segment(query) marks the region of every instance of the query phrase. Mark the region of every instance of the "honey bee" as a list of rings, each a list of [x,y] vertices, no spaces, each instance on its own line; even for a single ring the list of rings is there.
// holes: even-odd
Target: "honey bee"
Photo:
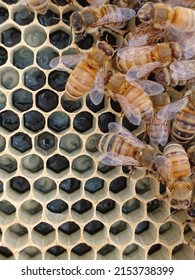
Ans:
[[[168,198],[172,207],[176,209],[181,209],[186,210],[190,205],[192,194],[193,184],[190,178],[191,174],[190,164],[188,159],[187,154],[184,149],[181,145],[177,143],[171,142],[165,148],[162,155],[157,155],[155,159],[155,165],[157,169],[167,185],[169,191]]]
[[[175,0],[162,0],[159,2],[162,2],[168,4],[172,6],[176,6],[191,7],[191,8],[195,7],[195,3],[194,0],[187,0],[183,1]]]
[[[50,0],[20,0],[20,3],[23,5],[27,5],[29,9],[37,12],[38,13],[43,15],[46,14],[47,11],[50,3]]]
[[[195,142],[191,142],[193,143],[190,143],[188,150],[187,148],[187,153],[191,166],[193,172],[195,175]]]
[[[145,144],[125,128],[116,123],[111,122],[108,126],[109,130],[109,133],[103,135],[98,139],[97,146],[98,150],[103,154],[98,158],[101,162],[107,165],[114,166],[122,165],[127,166],[134,166],[143,167],[150,171],[154,170],[154,163],[157,152],[155,149]]]
[[[76,66],[70,75],[66,84],[65,91],[66,96],[70,100],[76,100],[88,93],[90,97],[92,102],[97,105],[101,102],[104,96],[104,86],[105,68],[110,67],[111,61],[113,54],[113,48],[106,42],[102,41],[92,48],[89,53],[81,54],[66,55],[52,59],[50,62],[50,68],[55,68],[56,67],[61,70],[64,70],[64,65],[69,68],[76,64]],[[62,65],[59,66],[60,62]]]
[[[147,2],[146,4],[141,7],[137,14],[140,21],[148,24],[149,23],[153,23],[154,27],[157,29],[165,29],[170,26],[173,28],[182,32],[194,32],[195,30],[195,11],[191,9],[183,7],[172,7],[171,5],[162,3],[157,3],[155,4],[151,2]]]

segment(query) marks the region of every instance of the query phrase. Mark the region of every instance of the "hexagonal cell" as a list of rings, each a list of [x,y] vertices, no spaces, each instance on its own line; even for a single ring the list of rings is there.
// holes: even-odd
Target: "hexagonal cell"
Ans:
[[[58,95],[54,92],[48,89],[44,89],[40,91],[36,94],[36,106],[46,112],[48,112],[56,108],[58,104]]]
[[[22,88],[20,88],[12,93],[12,105],[19,110],[23,112],[28,110],[32,107],[33,103],[32,93],[31,92],[26,90]]]
[[[21,153],[25,153],[27,151],[32,148],[32,141],[30,136],[29,135],[22,132],[19,132],[15,134],[11,137],[11,146],[15,149]]]
[[[30,191],[30,185],[29,181],[25,178],[21,176],[17,176],[10,179],[10,188],[19,194],[23,194]]]
[[[20,8],[15,10],[13,16],[13,20],[19,25],[23,26],[28,25],[32,22],[33,22],[34,18],[35,18],[35,14],[31,11],[30,13],[29,10],[27,7],[23,6],[21,7],[20,5]]]
[[[88,192],[92,194],[96,194],[94,193],[98,192],[104,188],[104,180],[98,177],[94,177],[90,179],[89,179],[85,182],[85,186],[84,189]]]
[[[121,176],[119,177],[118,177],[111,181],[113,182],[110,183],[109,190],[109,191],[114,193],[115,194],[127,188],[127,177]]]
[[[109,198],[106,198],[98,203],[96,207],[96,214],[98,218],[102,221],[109,222],[113,221],[117,219],[119,214],[119,205],[113,200]]]
[[[42,254],[40,250],[36,247],[32,246],[28,246],[21,250],[18,254],[18,259],[21,260],[38,260],[42,259]]]
[[[71,252],[70,259],[93,259],[94,255],[93,251],[91,247],[84,243],[80,243],[78,244],[72,248]]]
[[[155,241],[157,237],[157,231],[156,226],[152,223],[148,221],[142,221],[136,226],[135,233],[135,237],[136,241],[144,245],[149,245],[155,242]]]
[[[194,225],[193,221],[187,221],[186,220],[184,229],[183,231],[184,237],[188,245],[193,246],[195,241],[195,234],[193,226]]]
[[[117,167],[111,166],[106,165],[101,162],[99,162],[97,168],[98,174],[99,172],[102,177],[102,173],[105,178],[114,178],[112,177],[116,178],[117,174],[119,173],[119,169]]]
[[[28,239],[28,229],[20,224],[18,223],[15,224],[6,229],[5,234],[5,242],[13,247],[18,248],[19,248],[23,246],[27,243]]]
[[[180,225],[174,222],[170,222],[170,221],[161,225],[159,229],[159,240],[166,245],[173,245],[179,241],[181,236],[181,230]]]
[[[167,202],[162,200],[160,202],[158,199],[154,199],[154,200],[148,202],[147,205],[147,211],[148,217],[150,217],[153,221],[158,222],[163,222],[169,214],[169,206]]]
[[[44,43],[47,38],[47,35],[43,28],[39,26],[35,25],[30,25],[29,27],[25,28],[23,36],[24,36],[24,39],[27,44],[28,45],[35,48],[40,46]]]
[[[85,223],[90,220],[93,216],[94,212],[93,206],[91,202],[85,199],[81,199],[72,204],[71,209],[71,213],[73,220],[79,223]]]
[[[8,19],[9,15],[8,10],[4,7],[0,7],[0,24],[2,24]]]
[[[50,68],[49,64],[52,59],[58,56],[58,54],[53,48],[49,47],[46,47],[42,49],[37,52],[36,60],[38,65],[42,68],[47,70],[51,69]]]
[[[63,176],[64,175],[64,171],[67,169],[69,169],[69,162],[67,158],[59,154],[56,154],[51,157],[49,158],[48,159],[46,163],[46,167],[55,173],[58,174],[62,172],[63,172]]]
[[[86,239],[87,244],[98,246],[98,244],[101,244],[106,240],[107,236],[107,231],[104,225],[101,221],[97,220],[93,220],[91,221],[85,225],[83,230],[84,230],[83,234],[85,241]]]
[[[20,69],[23,69],[33,64],[34,58],[34,54],[29,48],[25,47],[21,47],[16,50],[14,50],[13,55],[13,65]]]
[[[98,249],[97,255],[97,259],[100,260],[113,260],[113,259],[115,260],[120,259],[120,253],[118,248],[113,245],[109,244],[104,245],[99,251]]]
[[[43,129],[45,125],[45,119],[43,115],[39,112],[34,110],[32,110],[27,112],[23,115],[24,121],[23,120],[24,124],[25,127],[33,132],[37,132]]]
[[[120,220],[111,225],[109,232],[111,240],[113,240],[114,243],[120,245],[124,245],[128,243],[131,240],[132,236],[132,230],[129,224],[124,221]]]
[[[95,153],[98,152],[97,145],[97,140],[100,136],[100,134],[96,133],[97,134],[93,134],[88,137],[86,143],[86,150],[91,153]]]
[[[5,155],[0,156],[0,170],[1,172],[4,171],[10,174],[11,173],[17,170],[17,163],[16,159],[12,157],[12,156],[8,154],[3,154]]]
[[[131,243],[133,244],[127,246],[123,251],[122,255],[122,259],[127,260],[144,260],[145,258],[145,251],[142,247],[135,243]]]
[[[51,201],[46,205],[48,206],[46,206],[49,211],[55,213],[61,213],[67,210],[68,208],[68,204],[64,201],[61,199],[56,199]]]
[[[3,31],[1,35],[1,42],[7,47],[12,47],[18,44],[19,42],[20,44],[21,38],[21,31],[18,29],[14,27],[12,27],[8,29]]]
[[[48,82],[51,87],[55,90],[60,91],[60,92],[65,90],[65,86],[67,81],[69,77],[69,74],[67,72],[63,71],[53,70],[55,71],[50,72],[48,76]]]
[[[58,227],[58,235],[60,243],[66,246],[72,246],[77,243],[80,240],[81,236],[81,231],[79,225],[77,224],[73,221],[68,221],[62,224]]]
[[[4,88],[9,90],[12,89],[18,85],[19,81],[19,74],[14,68],[8,67],[3,67],[0,72],[1,77],[0,78],[0,83]]]
[[[44,163],[42,158],[35,154],[31,154],[26,156],[21,159],[21,169],[23,173],[28,175],[31,176],[40,171],[43,170],[44,167]],[[31,173],[33,174],[28,174]]]
[[[70,35],[66,33],[67,32],[63,30],[58,28],[57,30],[50,33],[49,35],[50,43],[54,46],[59,49],[63,49],[67,47],[68,45],[69,47],[70,41]]]
[[[83,177],[87,177],[93,173],[94,171],[94,162],[92,158],[87,155],[83,155],[79,156],[74,159],[73,159],[71,168],[75,171],[75,173],[79,176],[83,178]]]
[[[105,133],[108,132],[108,124],[111,122],[116,122],[116,115],[110,112],[105,112],[107,113],[102,113],[98,118],[98,126],[101,131]]]
[[[128,200],[123,204],[122,209],[123,217],[129,221],[130,223],[132,222],[134,223],[139,221],[144,217],[145,211],[143,204],[137,199],[135,198],[131,198],[133,199]]]
[[[24,74],[24,85],[30,89],[33,90],[38,90],[42,88],[45,85],[46,81],[46,77],[45,73],[38,68],[36,67],[31,67],[33,68],[29,68]]]
[[[78,110],[82,107],[82,99],[77,100],[73,101],[72,100],[68,100],[64,94],[61,99],[61,104],[64,110],[70,113],[74,112]]]
[[[166,247],[159,243],[152,245],[148,251],[148,254],[147,259],[150,260],[169,260],[170,258],[168,249]]]
[[[83,50],[89,49],[93,46],[94,42],[94,38],[91,34],[87,34],[87,33],[83,35],[81,34],[77,34],[79,35],[75,36],[75,42],[77,46],[81,49],[85,49]]]
[[[66,113],[59,111],[55,112],[54,112],[49,116],[48,121],[48,127],[52,130],[56,132],[60,132],[66,129],[70,126],[70,118]]]
[[[14,112],[10,110],[5,110],[0,113],[0,125],[5,129],[10,132],[14,131],[18,129],[20,125],[20,121],[18,115]]]
[[[105,30],[105,31],[102,32],[100,38],[101,41],[105,41],[109,43],[113,48],[116,48],[116,45],[118,49],[119,45],[118,47],[117,42],[116,34],[109,32]]]
[[[81,181],[75,178],[67,178],[60,182],[59,186],[60,194],[63,198],[67,200],[71,200],[76,201],[74,200],[81,196]]]
[[[33,186],[33,190],[35,197],[36,197],[41,201],[46,201],[52,199],[54,197],[57,190],[57,186],[55,182],[55,181],[50,178],[46,177],[42,177],[34,182]]]
[[[33,242],[38,246],[43,247],[47,246],[52,243],[53,243],[56,237],[56,233],[55,230],[52,225],[49,224],[45,222],[41,222],[35,226],[32,231],[32,235],[31,237]]]
[[[194,249],[189,246],[186,244],[181,243],[181,244],[178,245],[173,248],[172,253],[172,260],[194,260]]]
[[[158,192],[158,182],[154,179],[150,177],[144,177],[146,178],[141,178],[141,179],[137,181],[135,186],[136,194],[143,199],[152,199]]]
[[[41,204],[35,200],[31,199],[23,202],[19,210],[19,216],[21,220],[25,223],[29,225],[30,224],[34,224],[40,221],[40,220],[42,216],[43,208]]]
[[[40,24],[46,27],[55,25],[55,24],[59,23],[59,18],[58,20],[59,16],[60,18],[59,13],[57,13],[52,10],[48,9],[46,13],[46,14],[43,15],[39,14],[38,15],[38,20]]]
[[[49,154],[50,154],[56,150],[57,146],[57,139],[54,135],[49,132],[44,132],[35,137],[35,147],[41,152],[46,155]]]
[[[111,108],[116,112],[119,113],[121,113],[121,108],[119,102],[114,100],[111,98],[110,101]]]
[[[66,249],[59,245],[56,245],[51,247],[46,251],[45,258],[43,259],[48,260],[64,260],[68,259],[68,255]]]
[[[79,153],[82,147],[82,141],[80,137],[74,133],[69,133],[61,137],[60,141],[59,146],[62,150],[69,154],[74,154]]]
[[[15,219],[16,210],[15,206],[8,201],[7,200],[3,200],[1,201],[0,202],[0,223],[1,225],[5,225],[11,222]]]
[[[86,104],[88,108],[92,111],[96,113],[97,112],[105,108],[105,99],[104,97],[100,104],[96,105],[92,102],[89,95],[87,95],[86,100]]]
[[[7,61],[8,57],[8,54],[6,49],[1,46],[0,47],[0,66],[4,65]],[[1,7],[0,9],[1,11]]]
[[[0,246],[0,260],[14,259],[13,253],[9,248],[4,246]]]
[[[77,131],[81,133],[83,133],[89,130],[93,127],[93,122],[94,122],[92,114],[91,114],[88,112],[84,111],[79,113],[74,117],[73,124],[73,128]]]

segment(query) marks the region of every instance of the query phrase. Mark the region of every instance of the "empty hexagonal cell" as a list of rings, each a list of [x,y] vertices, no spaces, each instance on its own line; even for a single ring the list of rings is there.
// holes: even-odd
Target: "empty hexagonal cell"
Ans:
[[[52,10],[48,9],[46,13],[47,14],[41,15],[43,14],[38,14],[38,20],[40,24],[46,27],[55,25],[55,24],[59,23],[59,13],[55,12]]]
[[[43,259],[48,260],[66,260],[68,259],[68,255],[66,249],[63,247],[59,245],[54,245],[56,246],[53,246],[48,249],[47,250],[45,254],[45,258]]]
[[[54,197],[57,190],[57,186],[54,180],[50,178],[46,177],[42,177],[34,182],[33,186],[33,190],[35,197],[41,201],[46,201],[52,199]]]
[[[148,251],[147,255],[147,259],[150,260],[166,260],[170,259],[169,251],[166,247],[159,243],[152,245]]]
[[[27,67],[28,66],[32,65],[34,60],[34,55],[32,51],[29,48],[25,47],[21,47],[16,50],[13,51],[13,65],[20,69],[23,69]]]
[[[155,241],[157,237],[157,231],[156,226],[152,223],[148,221],[142,221],[136,226],[135,233],[135,237],[136,241],[144,245],[149,245],[155,242]]]
[[[126,199],[128,193],[130,196],[134,188],[134,186],[131,186],[132,184],[130,180],[127,177],[123,176],[118,176],[118,177],[111,181],[109,187],[109,191],[112,197],[114,197],[118,199],[119,200],[124,201],[124,199]]]
[[[56,93],[48,89],[44,89],[40,91],[36,94],[36,106],[42,110],[46,112],[48,112],[56,108],[58,104],[58,97]]]
[[[70,200],[75,201],[75,199],[80,198],[82,192],[81,187],[81,181],[75,178],[67,178],[60,182],[59,187],[61,197],[67,200]]]
[[[9,179],[11,180],[7,182],[6,189],[6,194],[15,201],[22,201],[22,199],[26,198],[29,194],[31,186],[30,185],[29,181],[25,178],[21,176],[16,176]]]
[[[106,228],[102,222],[98,220],[92,220],[84,226],[83,236],[86,242],[91,245],[94,246],[98,246],[98,244],[102,244],[105,241],[107,237],[107,232]]]
[[[44,222],[40,222],[40,223],[36,225],[33,229],[31,235],[32,233],[32,241],[38,246],[43,247],[47,246],[52,243],[53,243],[56,237],[56,233],[54,227],[48,223]]]
[[[51,87],[55,90],[59,91],[63,91],[65,90],[65,86],[68,79],[69,78],[69,74],[67,72],[63,71],[53,70],[55,71],[50,72],[48,76],[48,82]],[[64,106],[69,106],[66,104],[64,104]]]
[[[47,38],[47,35],[43,28],[37,25],[30,25],[29,27],[25,28],[23,36],[24,36],[24,39],[27,44],[28,45],[35,48],[40,46],[44,43]]]
[[[27,242],[28,240],[28,229],[20,224],[18,223],[15,224],[6,229],[5,234],[5,241],[8,245],[9,246],[17,248],[23,247]]]
[[[42,88],[45,84],[46,80],[46,76],[45,73],[38,68],[37,67],[33,67],[26,70],[26,72],[24,74],[24,85],[30,89],[33,90],[38,90]]]
[[[27,224],[34,224],[40,221],[42,216],[43,208],[41,204],[35,200],[31,199],[23,202],[19,210],[19,216],[22,221]]]
[[[21,31],[18,29],[14,27],[12,27],[8,29],[3,31],[1,35],[1,42],[7,47],[12,47],[18,44],[19,42],[20,44],[21,38]]]
[[[41,250],[34,246],[28,246],[21,250],[18,254],[18,259],[21,260],[38,260],[42,259],[42,255]]]
[[[57,174],[64,172],[63,173],[62,175],[64,176],[64,174],[65,170],[69,169],[69,162],[67,158],[59,154],[56,154],[54,155],[49,158],[48,159],[46,163],[46,167],[53,172]]]
[[[85,33],[84,35],[78,34],[78,36],[75,36],[75,42],[80,49],[85,49],[83,50],[89,49],[93,46],[94,42],[94,37],[90,34]]]
[[[93,206],[91,202],[85,199],[81,199],[72,204],[71,209],[71,215],[73,219],[74,220],[79,223],[85,223],[91,219],[94,213],[94,211]]]
[[[115,114],[114,114],[110,112],[108,112],[101,114],[98,118],[98,126],[101,131],[105,133],[108,132],[108,125],[110,122],[114,122],[116,121],[116,117]]]
[[[66,113],[59,111],[55,111],[49,116],[48,121],[48,127],[52,130],[56,132],[60,132],[66,129],[70,126],[70,118]]]
[[[96,113],[97,112],[103,109],[104,109],[105,105],[106,107],[105,102],[105,98],[103,98],[103,100],[99,103],[101,104],[96,105],[92,102],[89,95],[87,95],[86,100],[86,104],[88,108],[92,111]]]
[[[69,154],[76,154],[80,152],[82,145],[82,141],[80,137],[74,133],[70,133],[61,137],[60,141],[59,146],[62,150]]]
[[[129,245],[123,250],[122,257],[122,259],[127,260],[144,260],[145,258],[145,252],[143,248],[139,245],[135,243],[133,243]]]
[[[133,199],[128,200],[123,204],[122,209],[123,217],[131,223],[131,222],[136,223],[134,222],[138,222],[144,217],[145,213],[144,205],[141,202],[141,201],[136,198],[131,198]]]
[[[180,226],[176,223],[174,222],[170,222],[170,221],[161,225],[159,229],[159,240],[163,243],[167,245],[175,245],[173,244],[177,243],[181,236],[181,230]]]
[[[86,150],[91,153],[95,153],[98,152],[97,145],[97,141],[100,136],[100,134],[96,134],[98,133],[94,134],[93,134],[88,137],[86,143]]]
[[[49,47],[46,47],[42,49],[37,52],[36,60],[38,65],[42,68],[47,70],[51,69],[50,68],[49,64],[52,59],[58,56],[58,54],[53,48]]]
[[[13,20],[19,25],[23,26],[28,25],[32,22],[33,22],[35,15],[32,11],[30,13],[28,7],[24,6],[20,6],[18,9],[16,8],[13,14]]]
[[[0,7],[0,24],[4,23],[8,18],[9,16],[8,10],[4,7]]]
[[[187,244],[182,243],[180,244],[175,246],[172,251],[172,260],[194,260],[194,249],[187,245]]]
[[[68,221],[62,224],[58,227],[58,237],[61,244],[65,246],[72,246],[77,243],[80,240],[81,236],[81,231],[79,225],[73,221]]]
[[[11,147],[20,152],[20,153],[24,153],[32,148],[32,142],[31,138],[28,134],[21,132],[19,132],[15,134],[11,137]]]
[[[83,133],[90,130],[93,126],[93,118],[92,114],[91,114],[88,112],[84,111],[79,113],[74,117],[73,124],[73,128],[77,131],[81,133]]]
[[[91,247],[85,243],[80,243],[78,244],[72,248],[70,256],[70,259],[76,260],[79,259],[88,260],[89,258],[89,260],[94,258],[94,252],[92,248],[93,247]]]
[[[56,31],[52,31],[49,35],[50,43],[54,46],[59,49],[63,49],[67,47],[68,45],[69,47],[70,41],[70,35],[66,32],[68,31],[63,30],[58,28]]]
[[[109,222],[111,222],[117,219],[119,215],[119,205],[113,200],[109,198],[106,198],[98,203],[96,207],[96,214],[98,218],[102,221]]]
[[[169,206],[167,202],[162,200],[155,199],[153,200],[148,202],[147,205],[147,211],[148,217],[150,217],[153,221],[160,222],[160,221],[162,222],[168,217],[169,213]]]
[[[39,156],[35,154],[31,154],[26,156],[21,159],[21,168],[23,173],[28,175],[32,177],[32,173],[34,177],[34,175],[35,173],[40,172],[42,171],[44,167],[44,163],[42,158]]]
[[[15,219],[16,207],[8,201],[7,200],[3,200],[1,201],[0,202],[0,224],[2,225],[6,224],[5,225],[11,222]]]
[[[12,173],[17,170],[17,163],[16,159],[12,157],[12,156],[8,154],[3,154],[5,155],[0,156],[0,170],[1,176],[10,176],[10,173]]]
[[[33,132],[37,132],[43,129],[45,125],[45,119],[43,115],[39,112],[34,110],[26,112],[23,116],[24,120],[23,119],[24,125],[27,129],[28,129]]]
[[[69,10],[64,12],[63,11],[62,17],[63,21],[68,25],[70,26],[70,17],[74,11],[75,10]]]
[[[19,74],[14,68],[8,67],[3,67],[0,72],[0,82],[1,86],[8,90],[12,89],[18,85],[19,81]]]
[[[136,194],[143,199],[150,199],[154,197],[158,192],[158,182],[154,179],[150,177],[144,177],[146,178],[141,178],[141,179],[137,181],[135,186]]]
[[[6,144],[6,140],[0,133],[0,152],[2,152],[5,148]]]
[[[0,246],[0,260],[14,259],[14,257],[13,253],[9,248],[4,246]]]
[[[61,99],[61,104],[65,111],[70,112],[70,113],[74,112],[78,110],[82,107],[82,101],[81,99],[73,101],[72,100],[68,100],[64,94]]]
[[[71,167],[73,171],[75,171],[78,176],[84,177],[88,177],[90,175],[94,172],[94,162],[92,158],[87,155],[82,155],[77,157],[72,161],[72,165]]]
[[[117,43],[117,38],[120,36],[115,36],[117,35],[113,33],[115,32],[111,32],[109,29],[109,31],[105,30],[104,29],[102,33],[101,31],[101,35],[100,39],[101,41],[105,41],[109,43],[113,48],[119,47]]]
[[[0,125],[5,129],[10,132],[14,131],[18,129],[20,125],[20,121],[18,115],[13,111],[9,110],[5,110],[0,113]]]
[[[6,62],[8,58],[8,54],[6,49],[5,48],[0,46],[0,66],[4,65]]]
[[[61,222],[65,220],[67,215],[68,215],[68,205],[64,200],[60,199],[55,199],[51,201],[47,204],[47,206],[46,215],[49,220],[53,222],[51,223],[57,223]]]
[[[109,244],[107,244],[102,247],[102,248],[98,250],[97,255],[97,259],[100,260],[115,260],[120,259],[120,253],[118,248],[113,245]]]
[[[12,105],[19,110],[23,112],[24,111],[28,110],[32,107],[33,103],[32,93],[31,92],[26,90],[22,88],[20,88],[12,93]]]
[[[122,220],[120,220],[112,224],[109,230],[110,237],[113,241],[115,244],[122,245],[126,244],[131,240],[132,236],[132,230],[129,224]]]
[[[130,123],[126,117],[125,115],[122,120],[122,126],[123,126],[130,131],[133,131],[138,128],[138,126],[131,123]]]
[[[57,139],[54,135],[49,132],[44,132],[35,137],[35,148],[43,154],[45,155],[50,154],[56,150],[57,146]]]

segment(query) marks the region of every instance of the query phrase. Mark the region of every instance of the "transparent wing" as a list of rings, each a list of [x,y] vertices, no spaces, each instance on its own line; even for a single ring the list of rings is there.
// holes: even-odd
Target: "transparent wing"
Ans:
[[[138,47],[126,47],[122,48],[117,52],[117,56],[128,61],[134,61],[135,57],[137,57],[146,53],[147,52],[151,52],[156,47],[152,46],[142,46]]]
[[[150,74],[153,70],[161,65],[161,62],[153,62],[146,64],[137,66],[133,66],[127,71],[126,76],[126,80],[130,82],[137,80],[145,76],[146,75]]]
[[[132,133],[122,126],[115,122],[111,122],[108,124],[108,128],[110,133],[114,133],[118,134],[126,140],[127,142],[136,147],[138,147],[143,148],[147,146],[134,135]]]
[[[92,102],[96,105],[100,104],[103,99],[104,95],[104,75],[105,71],[104,67],[101,67],[98,72],[96,76],[95,81],[92,87],[89,92],[89,95]]]
[[[107,3],[108,3],[108,0],[93,0],[90,5],[90,7],[101,7]]]
[[[193,57],[195,54],[195,32],[192,32],[188,33],[182,33],[181,36],[176,37],[178,38],[177,41],[180,46],[182,50],[183,55],[185,59],[189,59]]]
[[[183,60],[179,61],[176,61],[170,64],[170,69],[174,72],[170,74],[172,78],[180,81],[184,80],[189,80],[195,78],[195,60]]]
[[[131,165],[136,166],[140,166],[139,162],[136,160],[130,157],[117,154],[117,153],[112,152],[108,152],[108,153],[103,154],[98,158],[103,164],[111,166],[127,166]]]
[[[130,104],[126,98],[127,97],[121,96],[123,95],[116,94],[117,99],[125,115],[129,121],[135,125],[139,125],[141,121],[141,114],[139,109],[137,108],[132,104]]]
[[[149,96],[152,96],[157,95],[165,91],[164,87],[159,83],[154,81],[148,80],[137,80],[133,82],[131,82],[131,83],[136,86],[140,86]]]
[[[153,145],[157,145],[161,144],[163,146],[167,143],[169,134],[167,122],[159,119],[155,116],[152,119],[151,123],[149,125],[148,133],[150,140]],[[155,137],[152,136],[155,135]]]
[[[63,70],[65,70],[64,67],[65,65],[67,68],[71,68],[74,67],[82,60],[86,58],[88,54],[86,53],[82,54],[69,54],[57,57],[51,60],[49,64],[52,69],[55,68]]]
[[[148,36],[147,34],[142,34],[140,35],[136,34],[135,36],[134,34],[128,42],[128,46],[130,47],[143,46],[147,44]]]
[[[187,0],[183,1],[177,0],[161,0],[161,2],[168,4],[172,6],[176,6],[191,7],[195,7],[195,1],[193,0]]]
[[[172,165],[171,161],[167,158],[163,156],[159,155],[157,157],[156,155],[155,161],[155,165],[157,169],[166,183],[170,184],[171,182],[171,171]]]
[[[132,18],[136,15],[135,11],[127,8],[117,8],[114,12],[106,15],[101,18],[95,23],[90,26],[95,27],[106,25],[108,25],[114,23],[118,23],[130,20]]]

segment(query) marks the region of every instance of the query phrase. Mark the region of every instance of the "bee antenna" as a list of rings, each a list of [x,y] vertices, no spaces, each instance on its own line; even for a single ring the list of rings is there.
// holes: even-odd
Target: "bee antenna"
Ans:
[[[69,23],[69,21],[65,19],[56,17],[53,16],[53,19],[62,20],[64,22]]]
[[[167,216],[167,218],[162,222],[164,223],[175,213],[179,210],[177,209],[176,209],[171,213],[169,213],[171,214]]]

